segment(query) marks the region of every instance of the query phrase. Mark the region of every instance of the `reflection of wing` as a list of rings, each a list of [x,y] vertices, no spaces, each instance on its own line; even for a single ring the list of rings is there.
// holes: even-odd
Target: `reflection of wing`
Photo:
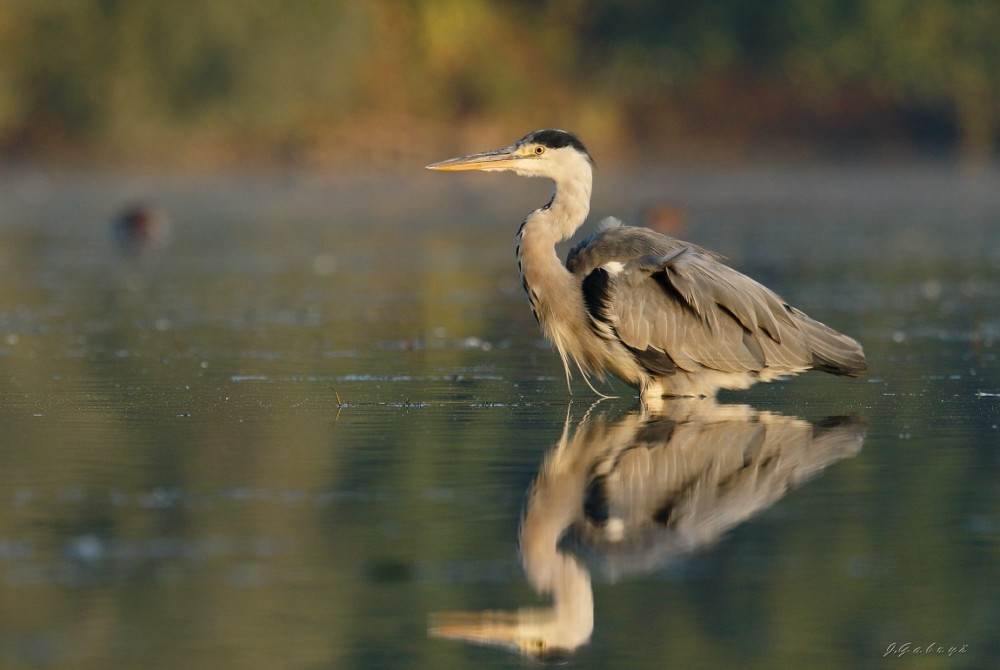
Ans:
[[[611,573],[655,567],[673,555],[691,551],[717,540],[726,530],[759,513],[832,462],[858,453],[863,439],[863,422],[848,418],[831,418],[815,426],[803,420],[747,409],[744,417],[720,415],[712,420],[693,421],[662,417],[652,419],[639,430],[628,448],[608,453],[595,462],[586,488],[584,511],[575,528],[582,541],[603,556]]]
[[[520,609],[515,612],[454,612],[435,615],[430,631],[433,636],[507,648],[529,656],[546,658],[574,651],[589,640],[593,627],[593,598],[589,573],[576,558],[559,550],[559,541],[571,528],[580,540],[605,560],[612,574],[655,568],[670,558],[713,542],[728,529],[775,503],[782,495],[834,461],[857,453],[863,438],[860,420],[834,419],[815,426],[804,420],[756,411],[746,406],[718,405],[708,398],[665,401],[653,411],[627,413],[609,422],[599,415],[582,421],[570,437],[567,428],[558,444],[547,453],[529,494],[519,536],[522,564],[529,582],[538,593],[552,593],[553,607]]]

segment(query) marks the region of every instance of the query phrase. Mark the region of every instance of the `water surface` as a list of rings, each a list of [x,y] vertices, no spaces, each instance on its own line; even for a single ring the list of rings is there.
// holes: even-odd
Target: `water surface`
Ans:
[[[813,316],[859,338],[868,353],[872,375],[855,381],[814,374],[722,396],[705,411],[644,410],[625,386],[611,385],[618,398],[600,403],[579,380],[568,395],[559,359],[540,338],[516,279],[512,237],[523,214],[547,198],[546,184],[496,176],[397,175],[342,178],[293,173],[184,177],[11,170],[0,190],[0,667],[266,667],[303,668],[522,667],[521,653],[445,625],[509,622],[501,612],[556,610],[518,544],[522,516],[552,520],[531,546],[590,585],[566,612],[590,625],[563,654],[576,667],[989,667],[1000,659],[1000,365],[1000,179],[992,173],[967,178],[940,168],[803,167],[598,174],[593,213],[636,221],[653,205],[679,210],[681,235],[715,250]],[[170,217],[169,231],[147,248],[121,248],[110,229],[119,210],[136,199],[152,201]],[[563,452],[572,466],[562,479],[545,474]],[[626,477],[623,462],[642,457],[646,475]]]

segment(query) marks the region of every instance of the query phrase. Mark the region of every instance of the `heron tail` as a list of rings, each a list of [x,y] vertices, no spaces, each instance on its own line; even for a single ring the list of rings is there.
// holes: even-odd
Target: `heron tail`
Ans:
[[[819,322],[811,319],[802,314],[798,324],[808,336],[812,357],[811,368],[840,376],[856,377],[868,373],[868,366],[862,346],[853,338],[838,332]]]

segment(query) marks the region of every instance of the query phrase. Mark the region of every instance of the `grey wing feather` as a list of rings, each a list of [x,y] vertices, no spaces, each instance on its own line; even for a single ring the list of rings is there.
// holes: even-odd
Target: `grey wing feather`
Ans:
[[[603,228],[575,248],[566,262],[571,271],[584,276],[612,260],[624,266],[610,278],[604,314],[625,346],[643,352],[651,348],[665,353],[679,368],[689,371],[709,368],[726,372],[752,372],[769,368],[779,371],[814,367],[839,374],[856,374],[867,369],[860,345],[787,305],[779,296],[750,278],[725,265],[718,256],[696,246],[645,229],[626,227]]]
[[[577,265],[580,254],[593,245],[607,230],[625,227],[625,224],[618,218],[611,216],[603,218],[595,228],[594,232],[568,251],[566,265],[572,272]],[[594,269],[591,267],[588,271],[581,274],[584,276]]]

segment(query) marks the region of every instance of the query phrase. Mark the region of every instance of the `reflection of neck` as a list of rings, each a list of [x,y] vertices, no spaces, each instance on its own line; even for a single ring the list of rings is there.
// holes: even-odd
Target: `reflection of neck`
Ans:
[[[538,593],[551,593],[554,602],[551,610],[533,610],[531,618],[544,618],[548,621],[531,621],[533,625],[547,628],[550,643],[566,649],[574,649],[588,641],[593,629],[593,598],[590,575],[576,558],[558,551],[559,541],[575,519],[582,504],[583,490],[580,478],[562,470],[574,464],[561,462],[560,449],[546,459],[527,506],[520,533],[520,546],[523,567],[530,584]]]
[[[525,565],[531,584],[540,592],[551,592],[554,605],[550,608],[520,610],[520,624],[526,628],[536,629],[550,646],[571,650],[578,648],[589,640],[594,624],[592,587],[589,573],[573,556],[552,552],[547,558],[543,568],[545,582],[543,587],[541,573],[532,574],[532,569]]]

